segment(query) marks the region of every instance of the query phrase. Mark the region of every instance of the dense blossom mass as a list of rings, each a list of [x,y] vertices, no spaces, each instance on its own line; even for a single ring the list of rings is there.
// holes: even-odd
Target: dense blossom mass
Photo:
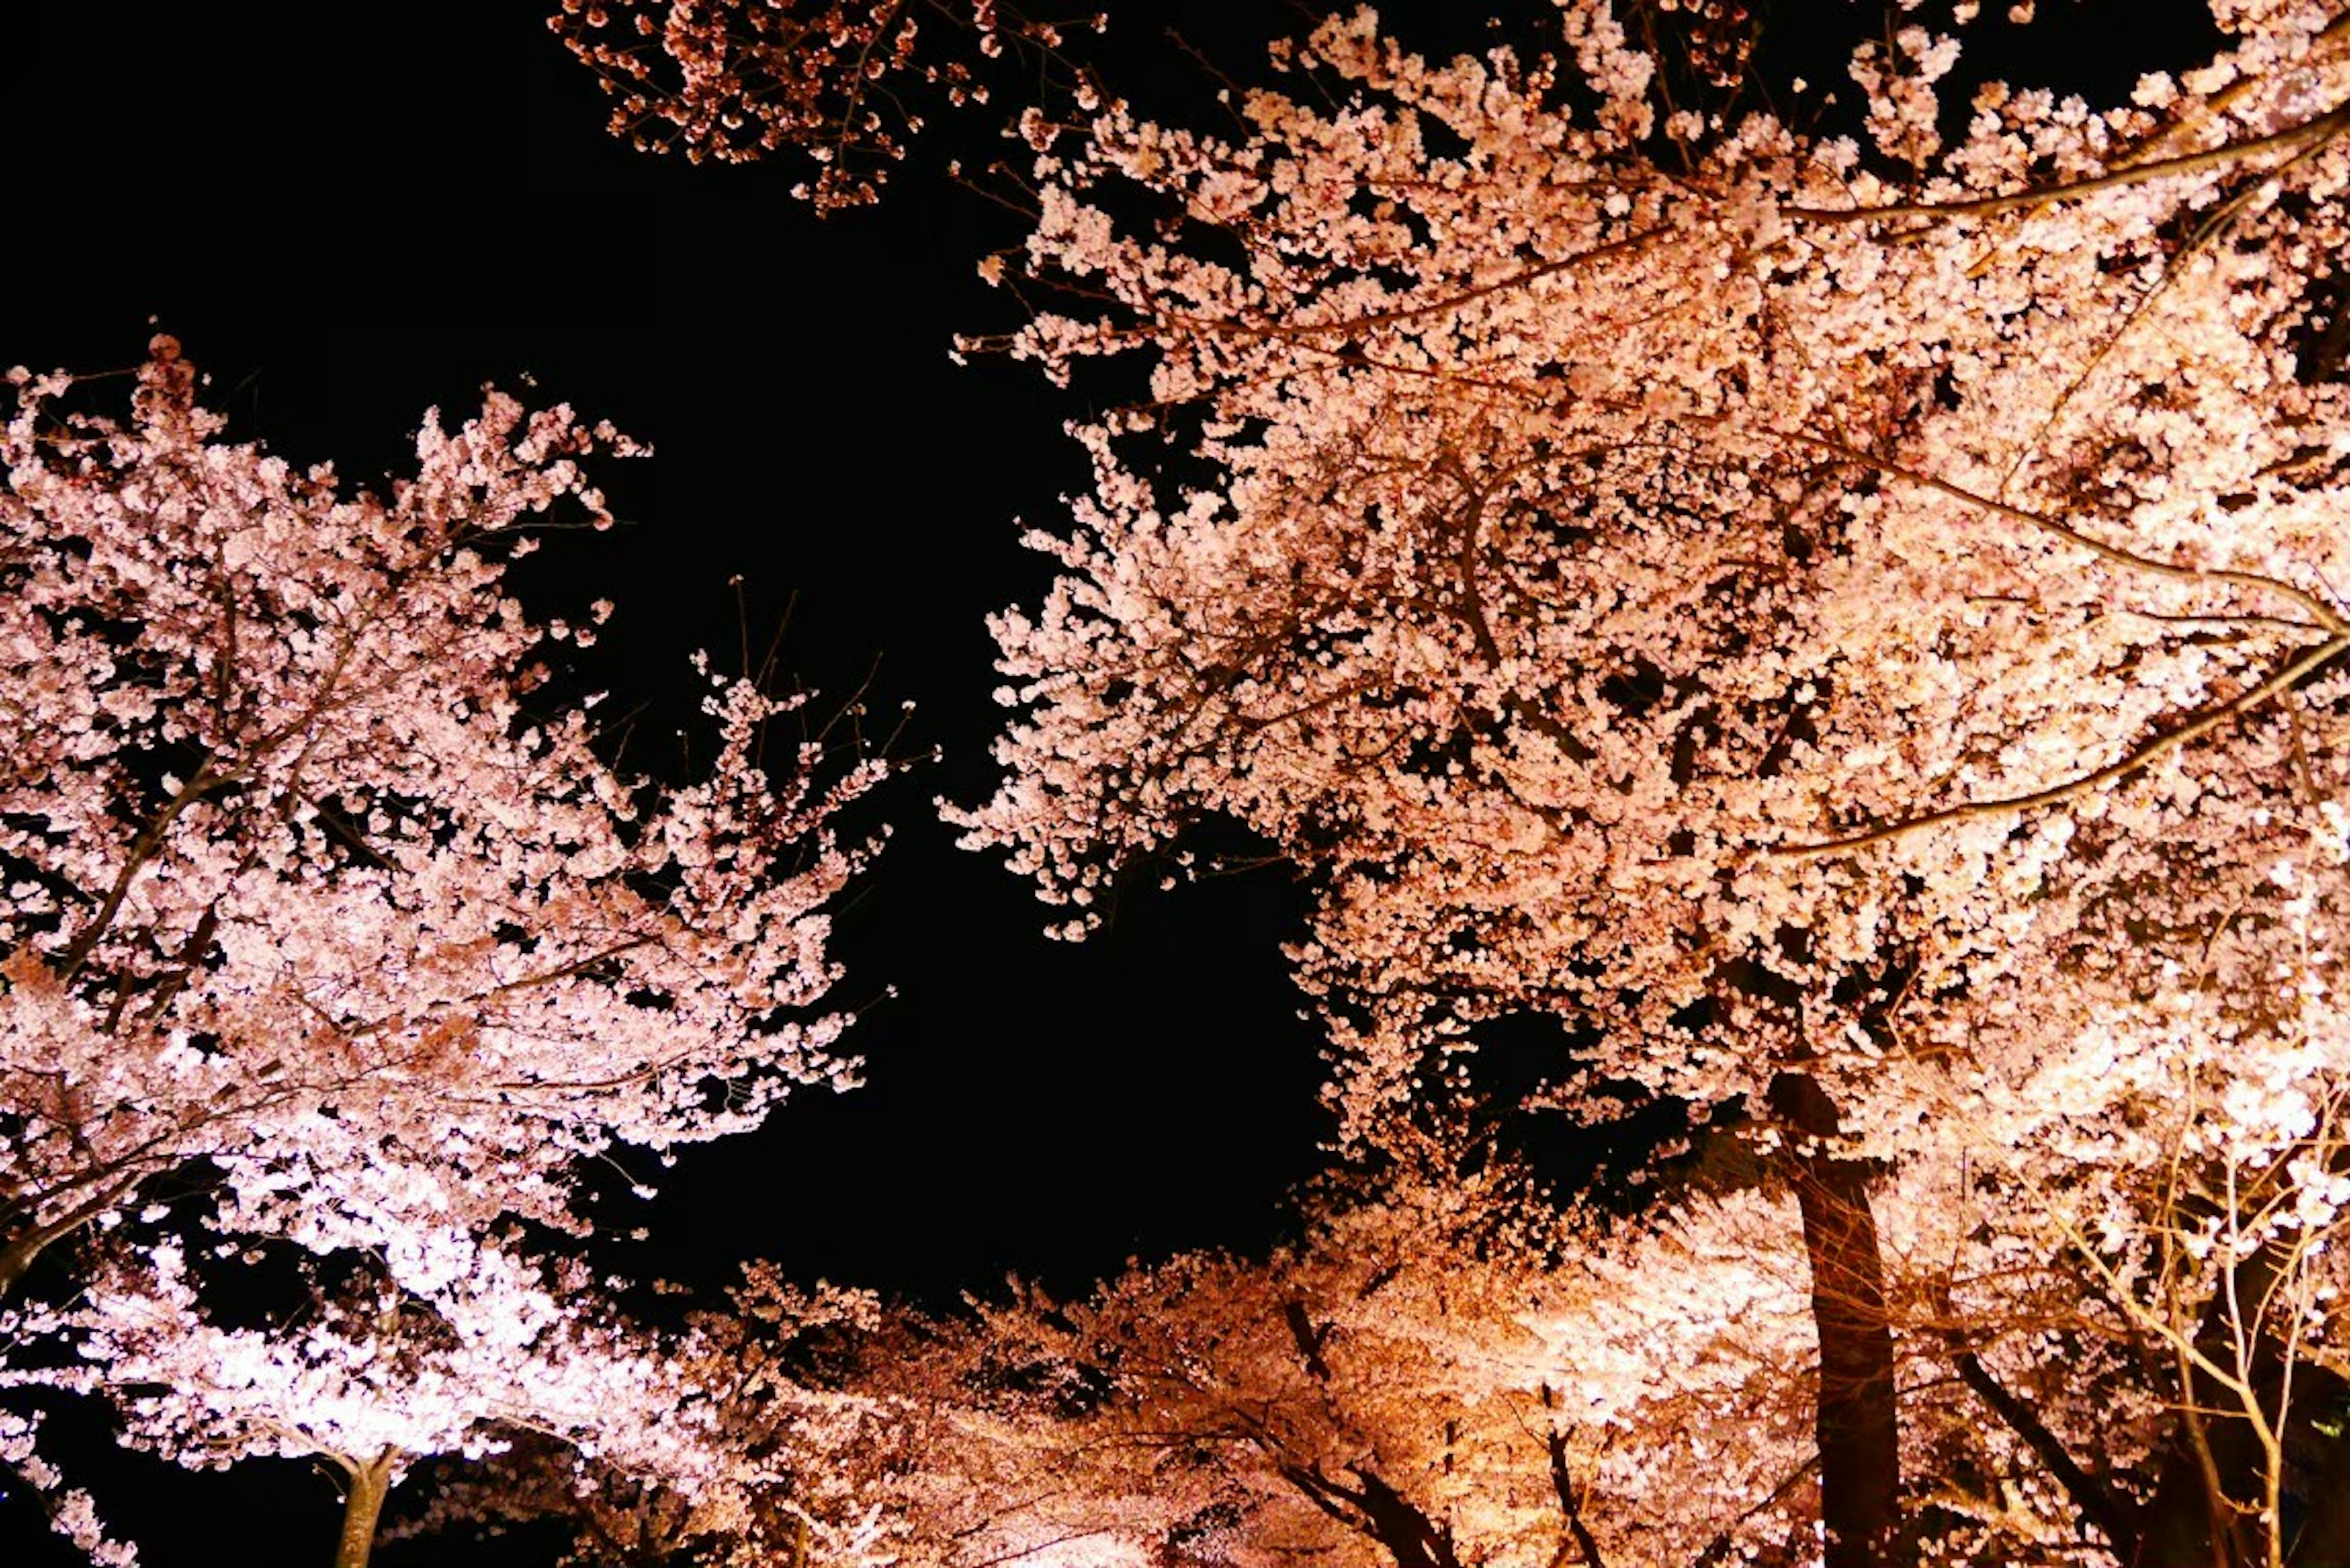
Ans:
[[[980,262],[1031,314],[999,347],[1093,398],[1075,425],[1093,483],[1029,539],[1054,565],[1041,601],[1001,612],[1002,786],[947,817],[1033,882],[1073,938],[1224,822],[1307,878],[1315,901],[1290,958],[1326,1031],[1341,1160],[1269,1255],[1139,1259],[1098,1286],[916,1313],[754,1264],[733,1294],[661,1330],[627,1323],[552,1240],[580,1229],[578,1159],[748,1128],[794,1085],[843,1082],[823,910],[862,861],[828,826],[879,770],[759,763],[769,698],[712,681],[720,753],[700,782],[663,790],[611,770],[584,705],[539,707],[541,666],[603,622],[533,624],[501,576],[550,508],[604,514],[579,466],[621,438],[499,397],[454,432],[428,418],[414,475],[378,496],[228,441],[166,339],[118,424],[66,378],[18,375],[0,519],[0,1386],[106,1396],[130,1440],[190,1464],[311,1454],[348,1483],[344,1563],[363,1561],[387,1488],[414,1462],[450,1454],[411,1529],[558,1515],[581,1562],[1148,1568],[2012,1564],[2344,1568],[2350,1551],[2350,1035],[2340,949],[2350,885],[2350,10],[2342,0],[2211,0],[2220,47],[2095,102],[1974,67],[1977,42],[2031,16],[1901,3],[1835,83],[1764,82],[1755,20],[1727,0],[1555,0],[1483,54],[1422,56],[1367,9],[1326,14],[1196,123],[1095,92],[1019,117],[1026,236]],[[866,201],[905,123],[892,83],[968,95],[976,78],[916,26],[951,19],[983,58],[1014,25],[986,6],[567,0],[555,27],[620,94],[619,125],[701,156],[814,155],[820,208]],[[119,1562],[16,1404],[0,1404],[0,1459],[51,1490],[61,1526]],[[306,1307],[258,1327],[220,1311],[221,1278],[291,1262]],[[1609,1166],[1565,1184],[1513,1141],[1565,1117]]]
[[[2280,1561],[2335,1473],[2344,1371],[2329,1233],[2346,1193],[2339,1115],[2350,1048],[2334,996],[2344,879],[2350,418],[2342,351],[2350,30],[2337,5],[2222,5],[2229,50],[2109,107],[1992,82],[1943,100],[1964,40],[1912,22],[1852,61],[1867,107],[1853,136],[1679,102],[1617,6],[1568,0],[1557,54],[1417,58],[1361,12],[1330,19],[1282,58],[1295,86],[1235,99],[1238,130],[1211,133],[1114,109],[1076,128],[1035,124],[1036,226],[987,271],[1060,296],[1011,346],[1061,379],[1104,356],[1143,359],[1149,397],[1081,427],[1097,477],[1066,528],[1034,535],[1064,572],[1045,603],[996,622],[1018,720],[999,747],[1009,782],[966,821],[1087,928],[1122,877],[1207,815],[1234,817],[1318,877],[1321,902],[1295,962],[1334,1030],[1346,1135],[1374,1148],[1432,1096],[1473,1088],[1480,1026],[1529,1011],[1570,1025],[1550,1102],[1591,1112],[1628,1085],[1788,1152],[1819,1342],[1817,1483],[1830,1562],[2065,1550],[2159,1561]],[[1923,1453],[1913,1387],[1980,1345],[2009,1381],[2068,1370],[2090,1405],[2033,1408],[1983,1369],[1984,1407],[2043,1477],[2103,1466],[1981,1524],[1950,1521],[1950,1464]],[[1892,1226],[1929,1190],[1962,1206],[1919,1303]],[[2108,1397],[2096,1345],[2137,1346],[2133,1397]]]
[[[1804,1527],[1777,1473],[1803,1438],[1801,1258],[1773,1240],[1767,1204],[1710,1209],[1680,1234],[1568,1235],[1558,1227],[1493,1231],[1492,1183],[1409,1180],[1378,1200],[1334,1205],[1302,1242],[1260,1261],[1195,1255],[1133,1271],[1082,1300],[1057,1303],[1031,1290],[903,1359],[898,1383],[916,1407],[958,1413],[935,1478],[908,1500],[922,1542],[943,1562],[1149,1563],[1170,1544],[1188,1559],[1253,1565],[1295,1560],[1449,1568],[1476,1562],[1572,1562],[1586,1543],[1607,1561],[1696,1561],[1710,1542],[1773,1542]],[[1742,1261],[1733,1276],[1704,1277],[1730,1256]]]
[[[535,524],[564,508],[609,522],[579,462],[624,438],[493,393],[480,417],[452,430],[427,416],[412,474],[379,495],[225,441],[175,342],[158,337],[125,424],[78,408],[69,378],[16,373],[0,521],[0,705],[12,742],[0,764],[0,1295],[63,1241],[98,1230],[108,1262],[84,1309],[29,1308],[15,1326],[76,1336],[88,1373],[12,1368],[9,1377],[131,1388],[140,1432],[182,1458],[308,1450],[380,1469],[463,1447],[499,1418],[570,1433],[629,1375],[499,1238],[587,1229],[574,1195],[581,1158],[623,1145],[654,1152],[754,1127],[794,1085],[849,1084],[855,1064],[837,1051],[826,909],[865,854],[835,841],[828,819],[879,778],[877,763],[829,770],[815,746],[763,766],[761,732],[783,706],[745,684],[712,679],[706,704],[720,746],[699,781],[659,789],[602,762],[587,704],[543,706],[534,695],[564,645],[592,642],[608,601],[577,623],[534,624],[499,587],[506,562],[536,545]],[[179,1239],[189,1226],[246,1249],[284,1242],[331,1266],[317,1288],[360,1293],[286,1344],[207,1326]],[[419,1314],[433,1324],[427,1378],[367,1325],[406,1344]]]

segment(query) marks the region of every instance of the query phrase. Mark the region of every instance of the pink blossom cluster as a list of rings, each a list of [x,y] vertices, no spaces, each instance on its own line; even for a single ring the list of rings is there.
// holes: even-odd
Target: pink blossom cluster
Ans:
[[[172,339],[156,338],[124,423],[87,410],[70,377],[14,372],[15,410],[0,435],[0,722],[14,739],[0,761],[0,1299],[72,1239],[95,1236],[87,1306],[58,1316],[45,1287],[12,1320],[10,1381],[114,1390],[139,1438],[187,1463],[265,1452],[328,1454],[379,1491],[414,1457],[485,1451],[518,1424],[615,1459],[621,1437],[645,1449],[628,1468],[676,1479],[712,1474],[712,1433],[677,1414],[688,1393],[670,1365],[598,1321],[585,1276],[556,1285],[514,1252],[512,1237],[588,1230],[574,1194],[583,1159],[621,1146],[657,1152],[754,1127],[794,1088],[853,1085],[856,1063],[838,1053],[827,909],[873,847],[839,842],[833,817],[883,775],[878,760],[832,763],[813,742],[762,763],[763,733],[793,703],[707,675],[716,754],[694,780],[663,787],[606,762],[590,711],[536,697],[563,641],[588,642],[613,607],[542,628],[504,588],[504,568],[566,513],[610,524],[583,462],[635,450],[618,432],[491,392],[480,416],[452,429],[426,415],[412,472],[378,493],[228,440]],[[338,1272],[368,1259],[358,1297],[327,1296],[298,1333],[214,1327],[186,1252],[261,1258],[290,1249]],[[65,1340],[88,1362],[74,1375],[27,1348]]]

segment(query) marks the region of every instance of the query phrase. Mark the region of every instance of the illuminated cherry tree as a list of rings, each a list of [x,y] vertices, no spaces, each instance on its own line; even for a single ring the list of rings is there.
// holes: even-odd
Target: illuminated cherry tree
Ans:
[[[577,460],[616,436],[493,394],[483,417],[452,432],[427,420],[415,473],[384,495],[341,495],[329,470],[297,473],[253,447],[223,443],[172,345],[161,339],[128,427],[59,410],[64,378],[26,379],[8,437],[3,682],[14,746],[0,789],[0,849],[8,869],[0,1070],[7,1284],[47,1246],[138,1198],[141,1183],[204,1159],[224,1180],[226,1226],[331,1248],[391,1214],[569,1224],[572,1162],[618,1143],[658,1150],[754,1127],[794,1085],[848,1083],[854,1064],[831,1049],[846,1019],[814,1012],[830,982],[825,908],[861,857],[831,837],[827,818],[879,776],[868,763],[827,784],[812,748],[772,775],[756,759],[761,727],[780,706],[744,686],[716,680],[708,702],[722,744],[702,782],[659,792],[601,763],[586,709],[534,712],[527,693],[565,641],[588,641],[610,606],[540,628],[499,588],[504,557],[533,547],[532,520],[563,503],[608,522]]]
[[[1480,1562],[1634,1564],[1817,1562],[1820,1472],[1806,1370],[1816,1350],[1796,1200],[1787,1181],[1751,1158],[1676,1190],[1639,1218],[1544,1210],[1489,1175],[1421,1177],[1318,1210],[1304,1240],[1256,1260],[1198,1254],[1136,1269],[1071,1302],[1028,1288],[883,1359],[881,1378],[906,1405],[937,1413],[904,1503],[910,1557],[951,1565],[1011,1559],[1077,1563],[1201,1561],[1268,1565],[1305,1555],[1370,1568],[1450,1568]],[[2035,1284],[2033,1333],[1981,1344],[1976,1301],[1954,1295],[1949,1261],[1981,1207],[1957,1204],[1946,1172],[1891,1194],[1880,1207],[1892,1299],[1904,1329],[1904,1459],[1919,1477],[1926,1553],[1939,1561],[2110,1563],[2094,1514],[2149,1484],[2167,1414],[2103,1323],[2080,1316],[2080,1273]],[[1997,1293],[2002,1330],[2028,1293],[2010,1282]],[[2013,1419],[1981,1417],[1981,1387],[1992,1388]],[[2043,1449],[2085,1462],[2053,1473]]]
[[[1035,535],[1064,574],[1041,606],[996,621],[1013,704],[1003,791],[965,820],[1086,929],[1121,886],[1204,815],[1232,817],[1317,876],[1322,896],[1296,968],[1333,1026],[1347,1136],[1373,1145],[1422,1096],[1459,1086],[1481,1023],[1530,1011],[1574,1023],[1585,1074],[1679,1098],[1785,1148],[1813,1286],[1822,1509],[1832,1564],[1871,1563],[1920,1530],[1921,1478],[1906,1478],[1886,1205],[1944,1171],[1989,1212],[1952,1272],[1983,1282],[2052,1244],[2173,1361],[2153,1396],[2182,1413],[2141,1560],[2280,1562],[2288,1545],[2280,1366],[2298,1366],[2319,1426],[2343,1345],[2314,1240],[2335,1228],[2344,1185],[2336,1107],[2350,1054],[2334,997],[2344,872],[2350,423],[2343,361],[2350,26],[2336,5],[2219,4],[2230,49],[2108,106],[1986,82],[1960,116],[1941,98],[1963,40],[1906,25],[1851,63],[1866,110],[1853,137],[1675,99],[1609,4],[1564,0],[1555,51],[1421,60],[1384,36],[1368,11],[1332,19],[1276,61],[1315,88],[1248,93],[1232,136],[1149,122],[1116,105],[1076,128],[1031,119],[1038,216],[1026,244],[983,268],[1065,299],[1008,344],[1063,380],[1099,356],[1146,359],[1150,398],[1080,428],[1097,472],[1067,530]],[[2251,1291],[2266,1258],[2301,1283]]]
[[[868,1293],[787,1282],[771,1264],[752,1263],[722,1307],[693,1313],[684,1331],[663,1344],[654,1385],[670,1397],[622,1399],[610,1413],[657,1412],[659,1431],[582,1444],[547,1441],[545,1426],[526,1422],[502,1455],[434,1476],[422,1511],[396,1528],[400,1537],[560,1521],[573,1532],[567,1563],[618,1565],[670,1561],[751,1566],[792,1562],[876,1568],[899,1560],[906,1534],[905,1479],[926,1462],[917,1449],[927,1430],[908,1401],[863,1371],[885,1338],[880,1303]]]
[[[574,1181],[580,1159],[621,1146],[652,1153],[753,1127],[795,1085],[847,1086],[856,1064],[833,1048],[847,1018],[820,1010],[832,980],[827,909],[867,853],[834,837],[833,815],[880,777],[878,762],[830,767],[814,744],[762,763],[762,732],[789,704],[714,678],[704,701],[719,746],[698,781],[658,788],[601,761],[589,709],[534,699],[566,643],[587,645],[612,607],[539,626],[502,588],[505,563],[533,548],[540,519],[610,521],[580,462],[631,449],[615,431],[491,393],[480,416],[452,430],[426,416],[412,472],[379,494],[226,441],[172,340],[157,338],[125,424],[81,410],[70,378],[15,372],[16,411],[0,438],[0,721],[13,738],[0,780],[0,1295],[67,1237],[110,1229],[130,1318],[80,1327],[104,1383],[168,1382],[192,1400],[197,1383],[134,1370],[216,1343],[224,1367],[261,1353],[205,1327],[176,1268],[177,1235],[373,1261],[375,1299],[422,1313],[468,1356],[498,1324],[540,1324],[470,1286],[516,1225],[584,1232]],[[393,1366],[328,1317],[250,1379],[262,1404]],[[385,1418],[424,1424],[421,1437],[315,1440],[361,1473],[470,1442],[481,1407],[438,1414],[375,1388]],[[442,1376],[452,1386],[524,1373],[504,1366]],[[213,1442],[157,1438],[183,1458]],[[307,1432],[280,1403],[269,1420]]]
[[[312,1299],[296,1327],[225,1329],[212,1320],[177,1249],[168,1243],[143,1251],[134,1264],[99,1270],[84,1303],[40,1325],[69,1335],[84,1366],[47,1375],[50,1385],[108,1396],[123,1415],[125,1441],[195,1469],[215,1469],[259,1457],[318,1460],[344,1487],[345,1516],[334,1560],[338,1568],[364,1568],[389,1491],[418,1460],[445,1454],[476,1460],[502,1450],[518,1431],[560,1439],[567,1450],[702,1492],[737,1479],[723,1438],[695,1421],[676,1367],[657,1345],[592,1321],[593,1284],[577,1266],[558,1282],[541,1282],[494,1250],[477,1250],[472,1268],[428,1295],[364,1280]]]
[[[595,71],[614,102],[608,129],[641,151],[681,151],[692,161],[747,162],[791,151],[816,164],[816,177],[793,190],[821,213],[870,203],[923,119],[908,99],[932,99],[950,109],[986,101],[983,68],[1010,44],[1048,54],[1061,44],[1060,28],[1028,19],[992,0],[565,0],[548,24],[576,57]]]
[[[1621,1249],[1633,1269],[1557,1269],[1539,1237],[1489,1228],[1503,1199],[1476,1182],[1448,1183],[1322,1214],[1305,1241],[1255,1261],[1199,1254],[1133,1271],[1077,1301],[1056,1302],[1030,1287],[943,1342],[941,1401],[960,1407],[929,1486],[911,1503],[914,1536],[939,1563],[1149,1563],[1171,1558],[1267,1565],[1300,1556],[1382,1568],[1451,1568],[1481,1561],[1571,1562],[1596,1550],[1614,1561],[1674,1561],[1664,1550],[1626,1559],[1627,1544],[1660,1527],[1695,1556],[1711,1495],[1781,1459],[1805,1425],[1786,1358],[1799,1356],[1805,1323],[1800,1288],[1783,1276],[1734,1301],[1754,1276],[1701,1283],[1637,1244]],[[1721,1305],[1745,1318],[1733,1334],[1700,1327],[1685,1296],[1691,1288],[1719,1290]],[[1687,1452],[1674,1420],[1700,1406],[1721,1421],[1710,1454]],[[1579,1308],[1610,1318],[1564,1353],[1551,1333]],[[1652,1357],[1668,1355],[1689,1403],[1675,1407],[1658,1386]],[[1787,1335],[1770,1355],[1772,1325]]]

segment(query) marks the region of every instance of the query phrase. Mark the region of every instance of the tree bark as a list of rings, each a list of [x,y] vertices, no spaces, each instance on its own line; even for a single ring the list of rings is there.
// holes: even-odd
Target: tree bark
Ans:
[[[1358,1484],[1350,1489],[1325,1475],[1319,1468],[1276,1460],[1279,1471],[1315,1506],[1339,1522],[1371,1538],[1386,1550],[1398,1568],[1461,1568],[1449,1527],[1441,1526],[1375,1471],[1361,1466],[1347,1467]],[[1316,1327],[1304,1301],[1293,1298],[1284,1303],[1283,1317],[1309,1376],[1327,1386],[1332,1370],[1321,1352],[1328,1327]]]
[[[5,1301],[13,1292],[29,1268],[38,1249],[12,1241],[0,1247],[0,1301]]]
[[[1567,1463],[1566,1435],[1553,1428],[1545,1437],[1552,1482],[1572,1543],[1586,1568],[1606,1568],[1598,1544],[1584,1521]],[[1554,1566],[1564,1562],[1567,1542],[1563,1542],[1560,1552],[1554,1557]],[[1548,1390],[1546,1386],[1544,1392],[1547,1403]]]
[[[1868,1168],[1815,1147],[1798,1148],[1792,1162],[1812,1281],[1813,1313],[1820,1350],[1815,1419],[1827,1568],[1881,1568],[1894,1560],[1898,1536],[1899,1460],[1893,1354],[1877,1234],[1868,1192]],[[1837,1110],[1828,1096],[1808,1074],[1780,1073],[1769,1087],[1768,1103],[1785,1126],[1804,1141],[1834,1139],[1841,1132]]]
[[[368,1568],[380,1516],[390,1486],[392,1472],[398,1455],[389,1448],[369,1460],[339,1459],[348,1480],[345,1511],[333,1568]]]
[[[1347,1528],[1368,1537],[1385,1550],[1398,1568],[1461,1568],[1451,1533],[1376,1473],[1365,1468],[1348,1467],[1358,1484],[1351,1489],[1324,1474],[1318,1468],[1280,1461],[1277,1471],[1318,1509]]]
[[[1438,1526],[1427,1514],[1377,1474],[1360,1468],[1353,1470],[1360,1485],[1360,1504],[1375,1536],[1400,1568],[1460,1568],[1450,1531]]]
[[[1951,1359],[1962,1380],[2033,1452],[2064,1489],[2083,1520],[2106,1536],[2116,1558],[2130,1561],[2137,1552],[2137,1523],[2127,1504],[2102,1482],[2084,1470],[2032,1408],[1994,1379],[1973,1351],[1955,1350]]]

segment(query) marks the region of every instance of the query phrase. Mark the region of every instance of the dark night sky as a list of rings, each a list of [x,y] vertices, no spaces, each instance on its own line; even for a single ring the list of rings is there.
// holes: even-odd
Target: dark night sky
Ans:
[[[897,754],[944,753],[894,783],[879,802],[897,834],[841,924],[845,1002],[871,1005],[851,1038],[869,1063],[868,1088],[787,1106],[764,1133],[689,1153],[650,1209],[656,1243],[620,1267],[722,1284],[741,1258],[936,1300],[1020,1271],[1071,1287],[1136,1255],[1261,1241],[1279,1225],[1282,1193],[1318,1166],[1318,1034],[1300,1021],[1275,945],[1298,929],[1303,892],[1263,872],[1126,900],[1107,934],[1077,948],[1042,940],[1043,908],[993,860],[956,851],[929,802],[986,795],[995,679],[983,617],[1042,589],[1044,563],[1018,546],[1017,515],[1045,522],[1081,472],[1058,424],[1081,410],[1014,364],[950,365],[952,335],[1011,326],[1011,303],[976,280],[977,255],[1019,237],[1015,222],[931,171],[949,151],[988,156],[995,120],[984,111],[930,140],[879,210],[820,223],[785,196],[796,167],[707,168],[633,154],[606,137],[596,86],[545,30],[540,0],[409,0],[363,7],[16,5],[0,15],[0,70],[14,196],[0,265],[0,363],[94,370],[134,364],[154,322],[181,338],[243,436],[359,477],[390,471],[426,405],[463,413],[485,380],[568,402],[654,443],[657,456],[605,473],[629,527],[554,541],[525,580],[542,615],[608,596],[620,605],[591,680],[648,711],[630,754],[658,763],[691,688],[687,652],[762,643],[794,603],[780,666],[822,691],[846,695],[868,677],[875,712],[918,704]],[[337,1511],[331,1487],[298,1466],[256,1465],[228,1480],[104,1466],[98,1490],[154,1564],[324,1563]],[[1131,45],[1177,14],[1224,59],[1261,58],[1222,11],[1133,0],[1114,9]],[[2111,5],[2058,17],[2038,40],[2078,63],[2088,39],[2117,63]],[[64,1562],[22,1502],[0,1502],[0,1563]],[[1277,26],[1285,6],[1230,6]]]

